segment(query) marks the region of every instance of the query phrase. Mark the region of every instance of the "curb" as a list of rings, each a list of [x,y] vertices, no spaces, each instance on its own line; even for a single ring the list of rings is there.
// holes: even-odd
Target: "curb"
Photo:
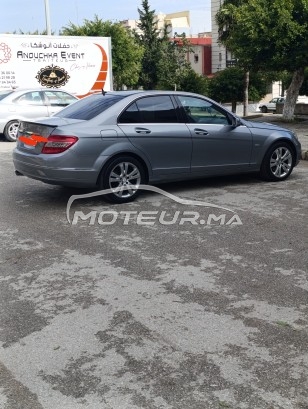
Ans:
[[[301,159],[304,160],[308,161],[308,150],[302,150],[301,155]]]

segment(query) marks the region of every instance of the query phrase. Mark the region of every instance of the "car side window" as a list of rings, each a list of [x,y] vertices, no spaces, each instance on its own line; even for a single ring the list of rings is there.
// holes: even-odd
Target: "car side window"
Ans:
[[[62,91],[55,91],[47,90],[49,91],[44,91],[45,97],[50,105],[52,106],[56,106],[65,107],[76,101],[76,99],[72,96]]]
[[[162,95],[158,96],[154,96],[144,97],[139,99],[133,104],[123,113],[119,119],[120,124],[121,123],[177,123],[178,119],[176,111],[171,99],[169,95]]]
[[[15,100],[18,104],[29,105],[44,105],[43,101],[39,92],[37,91],[33,91],[35,92],[29,92],[22,95],[18,98]]]
[[[189,123],[217,124],[228,125],[230,124],[230,120],[228,115],[222,110],[218,107],[209,101],[203,100],[199,98],[184,96],[180,96],[178,97],[185,112],[186,116],[186,122]]]
[[[140,123],[141,121],[141,119],[138,107],[137,107],[136,103],[133,103],[123,112],[119,118],[118,122],[121,123]]]

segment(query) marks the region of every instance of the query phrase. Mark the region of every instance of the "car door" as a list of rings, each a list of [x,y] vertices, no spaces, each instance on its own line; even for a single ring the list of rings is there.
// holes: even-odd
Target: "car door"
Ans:
[[[19,119],[25,118],[26,119],[34,119],[40,117],[44,117],[48,116],[48,111],[42,97],[42,93],[39,91],[30,91],[24,93],[14,100],[14,104],[12,104],[12,108],[10,110],[11,113],[15,111],[17,115],[15,116]]]
[[[190,132],[185,124],[179,121],[178,110],[175,106],[172,99],[169,95],[158,95],[154,96],[147,96],[139,98],[126,109],[118,119],[118,125],[136,149],[140,151],[146,156],[152,167],[153,176],[159,177],[177,174],[190,173],[190,166],[192,147],[192,140]]]
[[[268,110],[273,111],[277,110],[276,109],[276,105],[279,100],[279,98],[274,98],[267,104],[266,105]]]
[[[212,102],[201,98],[183,95],[178,97],[185,113],[186,123],[191,133],[193,146],[192,151],[191,169],[193,173],[208,174],[212,174],[231,173],[235,171],[244,170],[249,167],[252,147],[252,136],[250,131],[245,125],[235,127],[232,123],[232,119],[231,114]]]

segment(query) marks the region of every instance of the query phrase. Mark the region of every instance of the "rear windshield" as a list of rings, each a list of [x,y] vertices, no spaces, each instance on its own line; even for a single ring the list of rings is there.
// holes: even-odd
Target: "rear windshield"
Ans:
[[[68,118],[82,120],[89,120],[95,117],[125,97],[124,95],[120,95],[108,94],[105,95],[99,94],[93,95],[84,98],[63,109],[59,112],[54,115],[55,116],[63,118]]]
[[[14,92],[13,90],[1,90],[0,93],[0,100],[1,100],[10,94]]]

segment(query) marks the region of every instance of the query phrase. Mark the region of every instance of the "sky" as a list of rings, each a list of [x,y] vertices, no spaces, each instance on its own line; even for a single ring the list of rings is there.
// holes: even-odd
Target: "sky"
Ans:
[[[110,20],[114,22],[121,20],[132,19],[138,19],[138,7],[141,8],[141,0],[36,0],[0,0],[1,9],[0,18],[0,33],[24,32],[32,32],[36,30],[42,31],[46,29],[45,4],[49,4],[51,29],[56,36],[62,28],[69,25],[70,22],[78,25],[82,25],[85,19],[89,20],[93,20],[95,15],[104,20]],[[191,21],[191,34],[196,34],[199,32],[211,31],[211,0],[149,0],[150,8],[158,13],[161,12],[165,14],[188,10],[190,11]]]

